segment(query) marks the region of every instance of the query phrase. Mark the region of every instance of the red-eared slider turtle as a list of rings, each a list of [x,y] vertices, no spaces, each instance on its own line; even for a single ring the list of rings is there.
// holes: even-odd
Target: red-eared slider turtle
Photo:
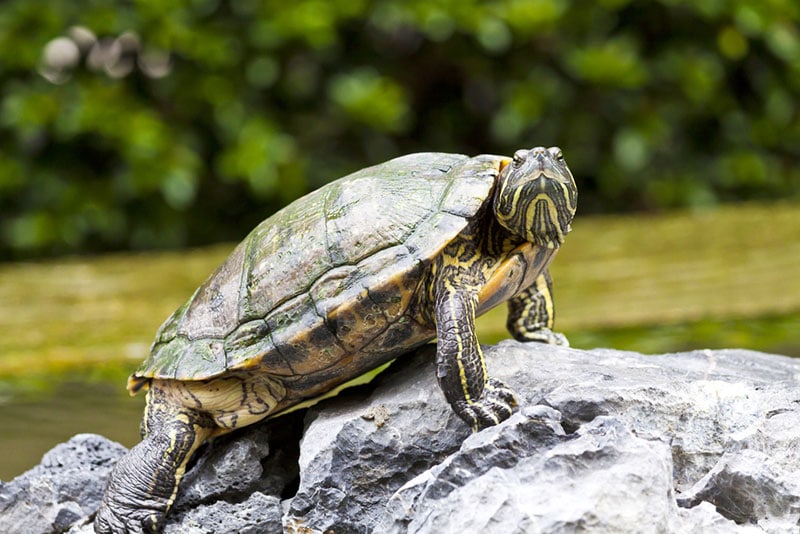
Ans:
[[[509,329],[516,339],[565,344],[565,338],[551,331],[553,315],[547,267],[569,230],[576,206],[577,189],[559,148],[518,150],[513,158],[426,153],[400,157],[339,179],[290,204],[257,226],[195,293],[160,328],[148,359],[128,380],[131,393],[147,388],[147,401],[142,428],[143,440],[118,462],[112,474],[94,526],[98,533],[157,531],[176,494],[178,483],[193,452],[206,440],[273,415],[320,395],[437,337],[437,375],[442,391],[456,413],[476,431],[509,418],[516,403],[512,391],[499,381],[489,378],[474,327],[475,316],[502,302],[509,301]]]

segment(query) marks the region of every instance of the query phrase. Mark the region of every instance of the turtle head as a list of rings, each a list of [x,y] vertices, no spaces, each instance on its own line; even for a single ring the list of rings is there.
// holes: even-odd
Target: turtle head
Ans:
[[[502,167],[498,179],[498,184],[494,198],[494,212],[500,224],[511,233],[523,237],[526,241],[548,248],[557,248],[563,241],[570,229],[570,225],[576,209],[577,189],[572,175],[559,148],[536,147],[529,150],[523,149],[516,152],[511,160]]]

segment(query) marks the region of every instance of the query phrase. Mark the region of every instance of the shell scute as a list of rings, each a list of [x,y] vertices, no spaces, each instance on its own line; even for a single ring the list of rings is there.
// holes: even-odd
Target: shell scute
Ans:
[[[206,377],[209,373],[227,365],[225,352],[222,341],[213,339],[206,339],[199,341],[192,341],[182,336],[178,336],[168,343],[161,344],[154,349],[152,359],[160,365],[157,370],[158,376],[165,377],[187,379],[198,379]]]
[[[276,351],[280,354],[293,373],[302,374],[318,369],[323,369],[332,365],[346,353],[325,323],[324,319],[319,316],[309,295],[305,293],[281,305],[266,318],[266,324]]]
[[[246,259],[241,277],[242,285],[238,302],[240,320],[262,317],[282,303],[306,290],[310,279],[315,279],[334,266],[324,248],[326,241],[326,231],[324,218],[320,217],[324,204],[324,195],[312,195],[304,203],[294,203],[278,214],[260,224],[246,239]]]
[[[442,196],[439,206],[439,210],[466,218],[472,217],[486,202],[488,193],[494,185],[494,180],[498,173],[500,158],[482,156],[468,159],[452,169],[453,178],[447,181],[447,188]]]
[[[432,258],[442,250],[450,240],[435,240],[430,238],[431,235],[435,235],[454,236],[464,228],[465,224],[465,220],[463,217],[444,212],[436,212],[420,224],[414,231],[405,241],[405,246],[414,257],[421,258]]]
[[[224,348],[231,368],[230,362],[237,362],[234,366],[238,369],[247,370],[262,366],[270,369],[270,373],[279,376],[292,376],[295,372],[288,362],[276,348],[272,340],[265,320],[254,320],[246,323],[227,337]]]
[[[222,339],[239,324],[237,299],[244,258],[243,250],[237,247],[228,258],[198,289],[192,298],[193,301],[204,302],[205,306],[190,306],[185,309],[177,324],[176,334],[185,336],[191,340],[210,338]]]

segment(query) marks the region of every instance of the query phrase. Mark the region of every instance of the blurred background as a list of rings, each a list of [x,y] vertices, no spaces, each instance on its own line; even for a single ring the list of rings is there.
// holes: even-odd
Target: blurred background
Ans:
[[[157,327],[190,294],[253,226],[293,199],[339,176],[402,154],[420,151],[511,154],[520,147],[560,145],[577,181],[581,197],[573,231],[553,267],[559,316],[557,324],[580,349],[601,346],[652,352],[736,346],[799,356],[800,344],[800,6],[795,0],[505,0],[501,1],[225,0],[5,0],[0,9],[0,479],[7,480],[31,467],[49,447],[77,432],[101,432],[128,445],[135,443],[143,399],[125,397],[124,377],[144,358]],[[481,320],[481,337],[486,343],[505,338],[503,309]]]

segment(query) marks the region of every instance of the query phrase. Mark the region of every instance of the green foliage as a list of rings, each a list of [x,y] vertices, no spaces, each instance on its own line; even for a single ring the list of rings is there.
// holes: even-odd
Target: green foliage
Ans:
[[[254,224],[298,195],[347,172],[407,152],[428,150],[505,153],[536,144],[561,145],[580,184],[582,212],[645,210],[702,205],[741,199],[772,199],[800,195],[800,8],[795,0],[663,0],[654,2],[557,0],[397,0],[229,0],[132,1],[5,0],[0,13],[0,259],[124,248],[174,247],[241,238]]]

